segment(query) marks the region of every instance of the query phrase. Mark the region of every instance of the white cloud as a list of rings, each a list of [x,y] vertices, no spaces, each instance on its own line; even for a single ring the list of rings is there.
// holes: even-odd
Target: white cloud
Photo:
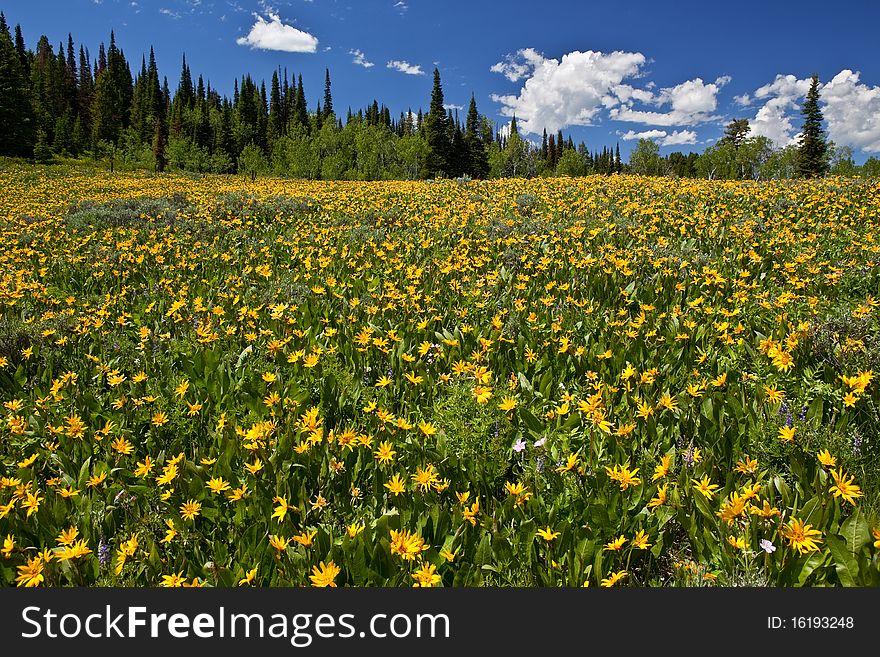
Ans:
[[[641,78],[648,58],[637,52],[616,52],[575,51],[565,54],[558,60],[545,57],[532,48],[525,48],[491,66],[490,70],[503,75],[512,82],[524,81],[518,95],[491,95],[492,99],[502,105],[501,114],[507,116],[516,115],[524,132],[538,134],[544,129],[555,131],[571,125],[590,125],[603,113],[611,119],[657,126],[691,126],[717,119],[714,114],[720,89],[731,81],[730,76],[724,75],[707,84],[700,77],[658,90],[648,81],[638,87],[629,84],[629,80]],[[671,144],[693,143],[692,130],[663,135]]]
[[[828,82],[819,87],[820,102],[828,137],[839,145],[846,145],[870,154],[880,152],[880,87],[866,85],[860,81],[860,73],[844,68]],[[796,125],[801,123],[801,107],[811,82],[809,78],[800,79],[793,75],[778,74],[773,81],[754,91],[754,98],[765,101],[750,121],[752,134],[769,137],[777,147],[797,144],[800,130]]]
[[[349,50],[349,54],[353,55],[353,59],[352,62],[365,68],[369,68],[374,66],[374,63],[367,61],[363,52],[358,49]]]
[[[757,100],[769,97],[778,97],[787,99],[793,101],[805,95],[809,88],[810,84],[810,78],[800,79],[793,75],[784,75],[778,74],[773,82],[762,86],[755,91],[754,96]]]
[[[620,136],[624,141],[628,141],[640,139],[657,139],[665,137],[667,135],[666,131],[654,129],[652,130],[637,132],[630,130]]]
[[[656,141],[663,146],[695,144],[697,140],[697,136],[696,132],[689,130],[674,131],[671,133],[661,130],[652,130],[637,132],[630,130],[621,135],[621,139],[627,141],[639,139],[648,139]]]
[[[445,104],[443,105],[444,109],[451,110],[457,110],[461,111],[465,108],[461,105],[460,105],[449,103],[450,104]]]
[[[829,138],[839,145],[847,145],[868,153],[880,153],[880,86],[868,86],[859,82],[860,74],[845,68],[821,88],[820,94],[823,113],[826,120]]]
[[[662,126],[691,126],[717,118],[712,115],[717,106],[717,96],[720,88],[731,79],[727,76],[722,76],[712,83],[707,84],[700,78],[686,81],[672,87],[664,88],[647,100],[640,98],[635,99],[661,107],[668,105],[670,109],[666,112],[649,111],[633,109],[626,94],[617,97],[625,104],[621,107],[613,107],[609,113],[611,119]]]
[[[399,1],[393,5],[393,8],[397,10],[402,14],[407,11],[409,7],[406,3],[402,1]]]
[[[573,51],[562,56],[561,60],[546,58],[531,49],[519,50],[516,56],[494,65],[491,70],[502,74],[512,81],[528,76],[518,95],[491,95],[492,100],[502,105],[501,114],[505,116],[517,115],[520,131],[539,135],[545,127],[548,131],[556,131],[569,125],[589,125],[602,108],[620,103],[613,93],[626,78],[636,76],[647,59],[640,53],[615,52]]]
[[[253,48],[278,51],[312,53],[316,52],[318,39],[310,34],[283,23],[278,15],[269,10],[268,15],[268,21],[258,14],[254,14],[256,21],[246,37],[241,37],[236,40],[237,45],[247,45]]]
[[[544,57],[532,48],[520,49],[515,55],[508,54],[502,62],[499,62],[490,67],[490,71],[503,74],[510,82],[515,82],[527,76],[539,65],[544,61]]]
[[[420,65],[414,65],[402,60],[392,60],[387,63],[386,67],[410,75],[424,75],[424,71],[422,70]]]
[[[697,140],[697,135],[695,131],[689,130],[683,130],[679,131],[674,131],[668,135],[661,141],[661,145],[667,146],[678,145],[695,144]]]
[[[175,20],[181,18],[181,13],[165,8],[160,8],[159,13],[167,16]]]
[[[796,131],[793,121],[793,116],[798,107],[799,100],[806,94],[810,84],[810,79],[799,79],[793,75],[780,75],[771,82],[758,88],[752,96],[752,101],[765,101],[757,110],[755,115],[749,122],[752,136],[763,136],[769,138],[776,147],[782,147],[795,143]]]
[[[738,106],[742,107],[746,107],[752,104],[752,100],[749,94],[741,94],[743,95],[734,96],[733,100]]]

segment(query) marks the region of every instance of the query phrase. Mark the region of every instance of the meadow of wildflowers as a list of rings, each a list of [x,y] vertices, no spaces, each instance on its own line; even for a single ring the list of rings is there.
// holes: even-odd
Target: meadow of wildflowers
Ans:
[[[880,449],[880,182],[831,178],[810,182],[730,183],[623,176],[524,180],[357,183],[99,173],[71,169],[9,166],[0,173],[0,581],[9,586],[695,586],[863,586],[880,584]]]

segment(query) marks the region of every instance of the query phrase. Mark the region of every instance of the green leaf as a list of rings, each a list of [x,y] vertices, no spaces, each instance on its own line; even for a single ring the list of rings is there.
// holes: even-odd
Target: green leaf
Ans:
[[[541,378],[539,386],[539,391],[542,396],[546,399],[551,398],[551,389],[553,381],[553,374],[552,369],[548,369]]]
[[[827,555],[822,552],[815,552],[803,562],[797,574],[796,580],[797,586],[802,586],[809,576],[826,561]]]
[[[862,547],[869,543],[871,539],[871,533],[870,526],[861,509],[857,508],[854,512],[847,520],[842,523],[840,530],[840,534],[846,541],[849,554],[854,557],[860,551]]]
[[[520,408],[518,411],[521,418],[530,432],[537,436],[540,436],[544,429],[544,425],[528,410],[524,408]]]
[[[833,536],[826,536],[826,543],[833,558],[838,576],[843,586],[850,587],[855,587],[858,579],[859,570],[857,561],[850,555],[844,542],[839,537]]]
[[[696,506],[703,515],[714,522],[715,516],[707,498],[701,493],[695,492],[693,496]]]

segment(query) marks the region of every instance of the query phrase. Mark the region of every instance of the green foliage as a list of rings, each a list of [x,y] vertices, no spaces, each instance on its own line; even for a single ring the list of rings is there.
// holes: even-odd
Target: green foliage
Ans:
[[[635,148],[631,153],[629,162],[630,170],[634,173],[642,175],[659,175],[661,172],[661,159],[659,153],[659,147],[654,141],[647,139],[639,139]]]
[[[256,179],[257,175],[264,173],[268,168],[268,163],[262,149],[252,142],[244,148],[239,156],[238,163],[238,171],[244,175],[249,177],[252,181]]]
[[[823,117],[819,104],[819,80],[817,75],[813,75],[811,79],[811,85],[806,95],[802,110],[804,122],[799,140],[797,164],[798,168],[798,174],[803,177],[813,177],[823,175],[828,169],[828,147],[825,140],[825,134],[822,125]]]
[[[479,489],[488,492],[495,491],[509,466],[511,437],[504,426],[501,414],[484,404],[477,404],[472,394],[471,386],[459,384],[449,387],[435,400],[432,411],[432,422],[443,428],[436,441],[441,454],[457,458],[461,475],[468,480],[480,484]]]

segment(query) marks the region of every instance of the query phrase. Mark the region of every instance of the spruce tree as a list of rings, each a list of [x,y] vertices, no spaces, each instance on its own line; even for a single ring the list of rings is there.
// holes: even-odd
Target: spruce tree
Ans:
[[[294,111],[294,120],[307,131],[310,129],[310,125],[302,78],[300,73],[298,80],[295,96]]]
[[[473,94],[472,94],[466,119],[465,130],[465,141],[468,152],[468,165],[466,172],[473,178],[483,179],[489,174],[489,162],[485,142],[480,134],[481,126],[481,121]]]
[[[450,150],[448,118],[444,106],[444,101],[439,69],[435,68],[433,78],[433,87],[429,111],[425,119],[425,135],[428,147],[428,152],[425,162],[424,172],[427,177],[431,178],[449,173],[449,154]]]
[[[819,81],[818,76],[814,74],[811,79],[811,84],[802,109],[802,113],[805,118],[798,148],[797,158],[798,174],[804,177],[815,177],[823,175],[828,169],[828,149],[822,124],[823,117],[819,104]]]
[[[48,143],[45,132],[41,129],[37,131],[36,141],[34,147],[34,158],[37,163],[49,163],[52,159],[52,151]]]
[[[325,83],[323,109],[323,118],[326,119],[333,115],[334,115],[331,90],[331,83],[329,73],[329,69],[325,69]]]
[[[154,133],[152,147],[155,163],[155,170],[160,173],[163,172],[167,163],[166,154],[166,143],[165,138],[160,120],[158,118],[155,120]]]
[[[13,43],[2,13],[0,13],[0,21],[2,25],[0,32],[0,155],[29,156],[33,148],[33,124],[28,86],[23,71],[21,61]]]
[[[15,49],[20,61],[25,79],[28,79],[30,74],[30,59],[26,49],[20,25],[16,25],[15,32]]]
[[[273,71],[271,86],[269,105],[268,128],[268,139],[270,146],[283,134],[285,130],[283,106],[283,101],[281,93],[281,85],[277,71]]]

